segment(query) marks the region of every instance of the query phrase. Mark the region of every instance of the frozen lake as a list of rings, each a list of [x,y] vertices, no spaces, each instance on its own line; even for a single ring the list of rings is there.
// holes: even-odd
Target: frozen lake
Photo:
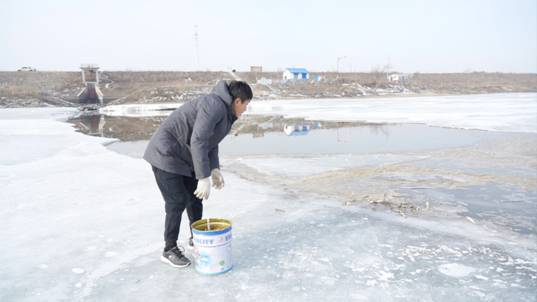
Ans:
[[[180,271],[164,265],[158,260],[162,247],[162,200],[148,165],[139,158],[149,136],[163,119],[162,111],[155,115],[136,107],[110,109],[107,115],[70,119],[79,129],[94,136],[81,134],[65,121],[78,113],[70,108],[0,109],[0,166],[1,238],[4,248],[0,256],[0,301],[89,301],[146,300],[169,301],[322,301],[340,299],[347,301],[536,301],[537,285],[537,111],[533,111],[535,122],[527,118],[537,106],[537,94],[457,96],[449,107],[449,98],[440,98],[435,109],[434,99],[394,100],[295,101],[284,103],[258,102],[222,145],[222,164],[227,186],[221,191],[214,190],[206,205],[205,217],[224,217],[233,220],[233,249],[235,266],[232,272],[216,277],[201,276],[191,267]],[[310,130],[289,135],[282,131],[289,125],[308,126]],[[480,117],[476,104],[488,106]],[[365,117],[367,112],[392,112]],[[451,114],[451,121],[441,113]]]

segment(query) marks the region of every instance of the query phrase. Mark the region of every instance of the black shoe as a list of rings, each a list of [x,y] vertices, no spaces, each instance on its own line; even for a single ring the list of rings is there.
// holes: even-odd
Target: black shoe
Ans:
[[[188,258],[184,256],[183,251],[179,250],[179,248],[178,247],[174,247],[168,251],[164,251],[161,257],[161,261],[165,263],[169,264],[174,267],[181,268],[186,267],[191,264],[191,262]]]

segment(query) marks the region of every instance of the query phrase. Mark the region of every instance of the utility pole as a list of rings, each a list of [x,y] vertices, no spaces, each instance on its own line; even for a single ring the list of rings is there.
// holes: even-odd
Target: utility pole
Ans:
[[[340,61],[345,58],[348,58],[345,56],[339,56],[341,57],[337,57],[337,60],[336,71],[339,75],[339,69]]]
[[[199,71],[200,67],[199,48],[199,42],[198,27],[199,26],[195,25],[195,34],[194,32],[195,46],[196,56],[197,68]]]

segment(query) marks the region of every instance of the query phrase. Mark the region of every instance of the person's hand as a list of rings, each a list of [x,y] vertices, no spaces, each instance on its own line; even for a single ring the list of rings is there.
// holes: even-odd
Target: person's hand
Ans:
[[[210,181],[209,177],[208,177],[198,180],[197,188],[194,192],[194,194],[195,196],[200,199],[207,199],[209,198],[210,190]]]
[[[223,176],[218,168],[212,170],[211,175],[213,186],[214,187],[217,189],[222,189],[224,186],[224,180]]]

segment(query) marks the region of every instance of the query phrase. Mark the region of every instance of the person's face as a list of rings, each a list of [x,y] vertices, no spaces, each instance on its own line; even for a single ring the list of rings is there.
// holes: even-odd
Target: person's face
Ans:
[[[239,118],[247,109],[247,107],[250,101],[241,102],[240,98],[237,98],[233,101],[232,106],[233,104],[233,111],[236,117]]]

